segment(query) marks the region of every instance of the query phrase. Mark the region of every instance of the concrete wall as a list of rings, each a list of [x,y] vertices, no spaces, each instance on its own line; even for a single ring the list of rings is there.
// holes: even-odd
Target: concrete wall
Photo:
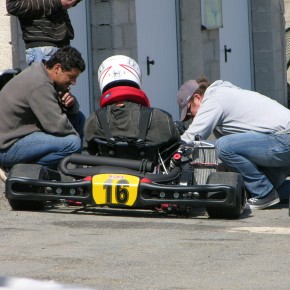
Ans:
[[[203,43],[204,56],[203,60],[204,66],[204,73],[206,77],[207,77],[209,81],[214,81],[220,78],[220,57],[219,36],[219,30],[217,29],[213,29],[211,30],[206,30],[202,31]]]
[[[285,30],[288,28],[290,28],[290,0],[284,0],[285,10]],[[290,33],[289,31],[289,36],[286,37],[286,44],[285,42],[286,48],[286,64],[290,58]],[[288,68],[287,73],[287,82],[289,85],[287,86],[288,90],[287,94],[288,96],[288,105],[290,102],[290,71]],[[289,104],[288,107],[290,107]]]
[[[1,25],[0,30],[0,52],[1,50],[0,58],[0,70],[11,68],[19,68],[23,69],[28,66],[25,61],[25,49],[24,42],[22,39],[22,33],[17,17],[11,16],[7,13],[6,6],[6,1],[1,1],[0,6],[0,21]]]
[[[94,96],[97,103],[100,97],[100,93],[97,81],[97,71],[99,66],[103,60],[112,55],[121,54],[129,55],[136,59],[137,59],[137,43],[135,11],[135,0],[106,1],[102,0],[91,1],[92,37],[93,72],[94,86]]]
[[[287,106],[286,68],[285,57],[285,35],[284,30],[285,26],[284,13],[284,1],[280,0],[252,0],[251,2],[252,22],[253,48],[254,72],[255,90],[270,97]]]
[[[202,43],[201,24],[200,5],[200,1],[196,0],[192,1],[180,0],[180,49],[181,57],[180,55],[181,63],[181,82],[191,79],[195,79],[199,77],[204,71],[203,66],[203,50]]]
[[[181,81],[182,83],[190,79],[196,79],[203,75],[207,77],[209,81],[213,81],[219,78],[220,74],[219,57],[219,33],[218,29],[207,30],[203,30],[201,26],[201,9],[199,0],[187,1],[189,0],[180,0],[180,26],[181,42],[180,46],[181,50]]]
[[[18,63],[15,61],[16,57],[18,51],[16,46],[14,45],[17,40],[17,24],[16,19],[12,19],[7,13],[6,8],[6,1],[0,1],[0,21],[1,25],[0,32],[0,52],[1,50],[0,59],[0,70],[5,70],[5,69],[18,67]]]
[[[290,27],[290,0],[284,0],[285,12],[285,28],[286,28]]]

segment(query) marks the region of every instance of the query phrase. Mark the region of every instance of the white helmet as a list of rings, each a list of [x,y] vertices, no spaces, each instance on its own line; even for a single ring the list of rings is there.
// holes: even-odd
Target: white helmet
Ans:
[[[132,86],[139,88],[141,87],[141,72],[139,66],[136,61],[129,57],[124,55],[117,55],[110,57],[103,61],[99,68],[98,73],[98,80],[101,92],[103,93],[109,88],[117,85]]]

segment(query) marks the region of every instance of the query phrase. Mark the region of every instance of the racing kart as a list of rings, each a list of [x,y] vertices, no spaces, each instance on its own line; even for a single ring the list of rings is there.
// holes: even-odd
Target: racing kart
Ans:
[[[139,147],[133,146],[127,142],[119,141],[113,146],[108,146],[107,142],[96,138],[95,142],[100,147],[100,155],[73,154],[63,159],[60,163],[58,172],[37,164],[18,164],[11,168],[6,183],[5,194],[13,210],[42,210],[48,202],[60,201],[70,203],[77,203],[85,207],[89,206],[128,209],[144,209],[153,210],[162,208],[168,211],[181,212],[188,212],[195,208],[204,208],[210,218],[238,219],[245,208],[246,198],[243,180],[241,176],[237,173],[226,171],[216,156],[214,142],[198,140],[189,145],[178,142],[158,148]]]

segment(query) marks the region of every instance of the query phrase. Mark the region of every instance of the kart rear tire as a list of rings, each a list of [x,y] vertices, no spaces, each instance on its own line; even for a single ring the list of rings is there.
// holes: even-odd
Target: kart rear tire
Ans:
[[[12,167],[12,168],[9,173],[8,178],[17,177],[24,178],[48,180],[48,173],[45,167],[42,166],[37,164],[17,164]],[[7,198],[9,204],[13,210],[22,211],[39,211],[44,209],[45,205],[45,201],[31,200],[26,200]],[[22,187],[26,185],[21,185]]]
[[[207,207],[206,210],[210,218],[234,219],[238,219],[243,212],[246,202],[246,193],[242,176],[240,174],[232,172],[214,172],[208,177],[207,184],[221,184],[228,185],[234,188],[236,202],[234,207]]]

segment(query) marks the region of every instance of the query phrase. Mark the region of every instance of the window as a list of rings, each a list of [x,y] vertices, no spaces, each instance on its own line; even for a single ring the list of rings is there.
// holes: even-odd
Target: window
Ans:
[[[222,26],[222,0],[201,0],[201,7],[202,25],[207,29],[212,29],[221,28]]]

